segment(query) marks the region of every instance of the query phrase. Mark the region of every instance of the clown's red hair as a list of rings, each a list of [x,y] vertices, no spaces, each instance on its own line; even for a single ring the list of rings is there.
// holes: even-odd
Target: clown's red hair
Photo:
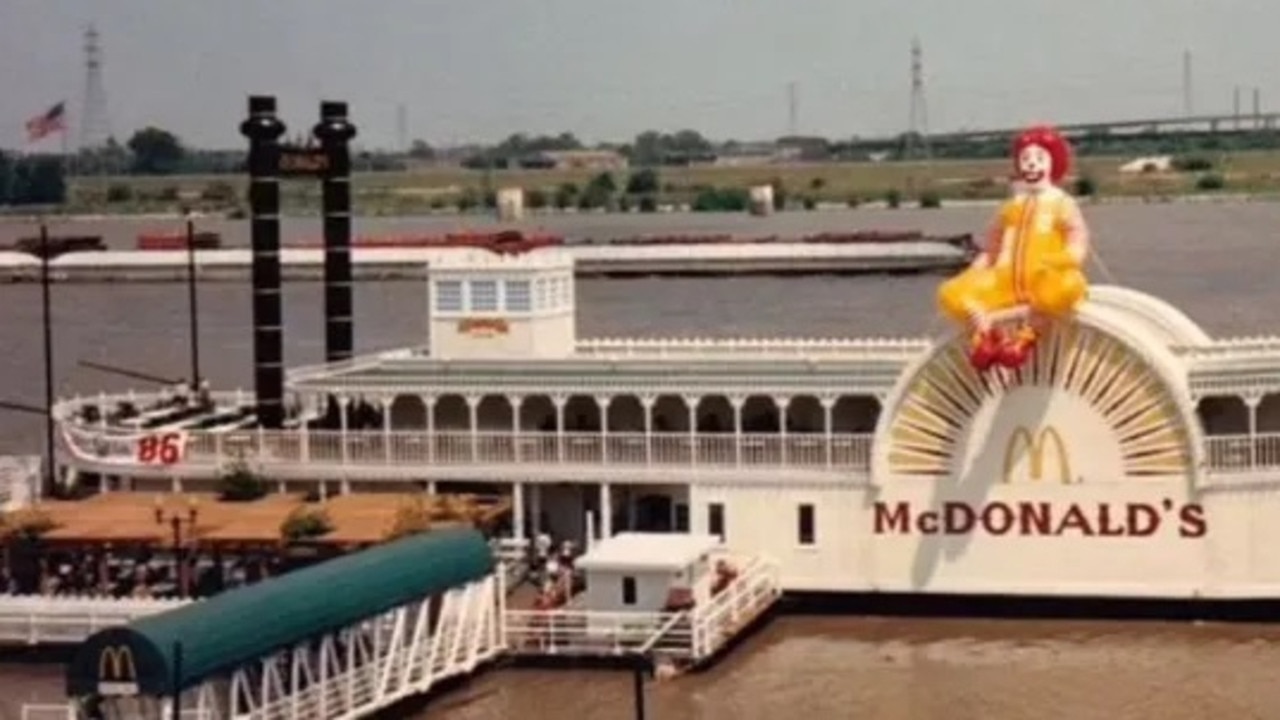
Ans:
[[[1044,148],[1049,154],[1052,160],[1050,178],[1053,183],[1059,183],[1068,173],[1071,163],[1071,149],[1069,143],[1054,127],[1042,125],[1029,128],[1018,135],[1013,142],[1012,153],[1016,173],[1017,161],[1019,156],[1024,149],[1030,146],[1038,146]]]

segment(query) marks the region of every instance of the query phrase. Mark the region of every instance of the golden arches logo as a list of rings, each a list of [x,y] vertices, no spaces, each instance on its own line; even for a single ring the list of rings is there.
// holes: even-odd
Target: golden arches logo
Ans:
[[[1051,443],[1056,454],[1060,481],[1063,485],[1074,483],[1066,444],[1058,430],[1050,425],[1041,429],[1038,435],[1034,435],[1026,426],[1018,426],[1011,435],[1005,449],[1002,472],[1003,482],[1010,483],[1013,479],[1013,472],[1018,463],[1020,450],[1025,449],[1028,461],[1028,476],[1031,481],[1041,481],[1044,477],[1045,453],[1047,448]]]
[[[126,645],[105,647],[100,656],[98,665],[99,693],[103,695],[132,695],[138,692],[136,663],[131,648]]]

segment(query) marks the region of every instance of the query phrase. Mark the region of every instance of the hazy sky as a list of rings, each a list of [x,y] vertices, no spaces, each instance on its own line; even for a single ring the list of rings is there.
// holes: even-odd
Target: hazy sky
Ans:
[[[65,97],[76,122],[84,91],[82,30],[93,21],[102,35],[110,124],[120,137],[147,123],[171,129],[192,144],[235,148],[247,93],[276,93],[291,128],[310,127],[320,98],[348,99],[365,145],[391,147],[397,140],[396,106],[406,106],[408,137],[443,143],[495,139],[516,131],[577,133],[586,140],[627,139],[643,129],[695,128],[717,138],[770,138],[788,131],[787,82],[797,82],[799,130],[833,136],[888,134],[905,130],[909,116],[909,45],[914,35],[923,43],[930,130],[1012,125],[1031,120],[1067,121],[1173,115],[1183,110],[1182,53],[1193,52],[1194,110],[1230,113],[1234,85],[1243,85],[1242,106],[1250,110],[1253,86],[1261,87],[1263,109],[1280,106],[1280,0],[617,0],[0,0],[0,147],[24,148],[23,120]]]

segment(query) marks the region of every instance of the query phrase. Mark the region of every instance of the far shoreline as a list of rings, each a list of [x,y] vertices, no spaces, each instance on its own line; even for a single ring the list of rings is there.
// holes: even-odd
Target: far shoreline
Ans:
[[[83,212],[62,213],[54,211],[19,213],[10,208],[0,208],[0,224],[36,224],[41,222],[80,223],[123,221],[170,221],[189,217],[195,220],[248,221],[248,217],[233,211],[216,211],[196,212],[186,216],[177,209],[170,212],[157,211]],[[1085,206],[1175,204],[1243,204],[1274,203],[1280,201],[1280,193],[1242,193],[1201,192],[1152,196],[1136,195],[1090,196],[1077,197]],[[939,207],[922,207],[918,204],[905,202],[895,208],[882,200],[868,201],[852,207],[844,203],[818,203],[814,208],[798,208],[775,211],[779,215],[799,215],[828,212],[844,212],[855,213],[859,210],[935,211],[956,208],[980,208],[997,206],[1003,199],[997,198],[944,199]],[[638,211],[559,209],[526,210],[524,219],[509,222],[514,225],[536,218],[586,215],[592,216],[675,215],[707,216],[748,215],[740,211],[693,211],[687,206],[664,206],[655,212],[643,213]],[[450,217],[481,220],[494,220],[493,210],[460,212],[452,207],[434,211],[401,214],[376,212],[370,213],[355,212],[356,217],[400,219]],[[318,209],[296,208],[282,213],[284,219],[318,218]]]

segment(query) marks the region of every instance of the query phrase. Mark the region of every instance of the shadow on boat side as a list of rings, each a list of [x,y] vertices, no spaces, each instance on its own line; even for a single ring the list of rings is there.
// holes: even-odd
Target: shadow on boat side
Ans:
[[[1280,620],[1280,599],[1222,599],[1208,600],[1184,599],[1075,597],[898,593],[835,594],[827,593],[786,593],[778,603],[777,612],[794,615],[853,615],[901,617],[1063,620],[1127,620],[1271,623]]]
[[[16,663],[26,665],[54,664],[59,665],[70,663],[78,648],[81,643],[61,644],[42,644],[36,645],[0,644],[0,663]]]

